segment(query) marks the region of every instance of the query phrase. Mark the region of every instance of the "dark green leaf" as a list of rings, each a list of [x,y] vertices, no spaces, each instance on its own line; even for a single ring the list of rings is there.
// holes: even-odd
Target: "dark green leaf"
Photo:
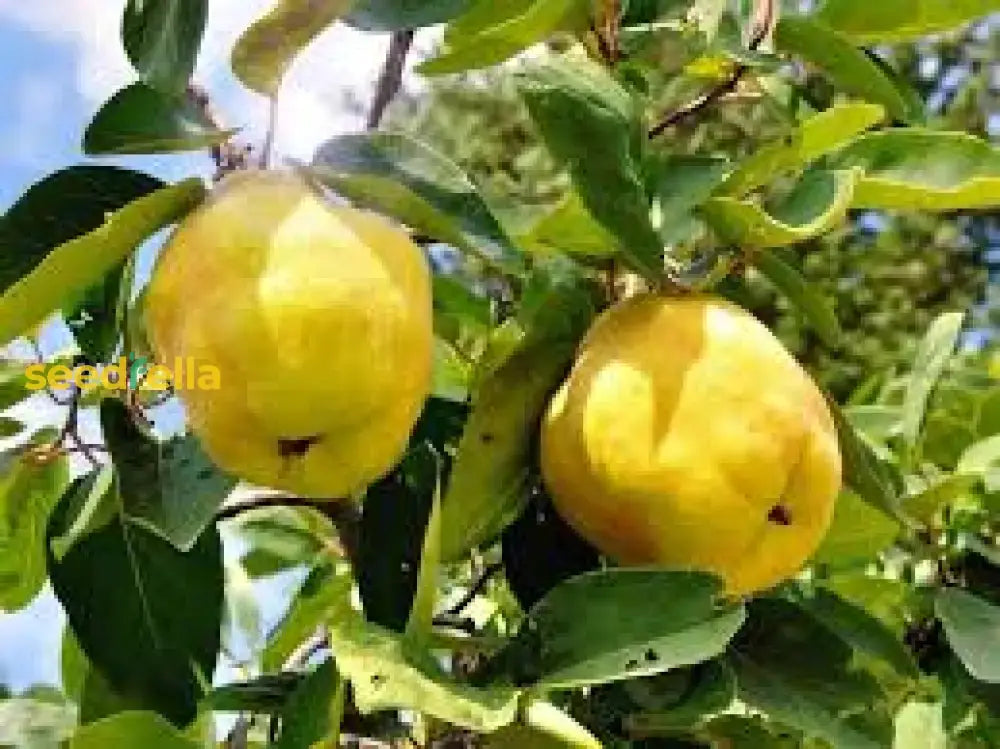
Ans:
[[[531,609],[514,642],[498,657],[519,683],[534,684],[547,689],[563,689],[647,676],[708,660],[722,652],[743,623],[745,613],[741,605],[720,602],[721,586],[715,578],[700,573],[634,568],[618,568],[582,574],[557,586]]]
[[[0,291],[5,291],[39,264],[47,253],[63,243],[101,227],[106,222],[107,214],[118,210],[134,200],[164,187],[160,180],[141,173],[115,167],[90,165],[71,167],[52,174],[28,189],[0,220],[0,245],[5,249],[0,255]]]
[[[129,0],[125,10],[122,26],[123,43],[130,60],[145,82],[167,94],[181,93],[185,88],[194,70],[208,15],[208,0]]]
[[[690,240],[699,226],[694,216],[695,209],[705,202],[720,185],[731,170],[731,164],[727,159],[707,156],[686,156],[668,155],[657,163],[654,179],[654,191],[659,202],[661,236],[666,244],[675,244]]]
[[[26,427],[23,423],[15,419],[4,417],[0,417],[0,439],[15,436],[21,433]]]
[[[53,555],[57,560],[61,560],[67,551],[82,538],[116,520],[118,509],[117,489],[112,485],[114,472],[112,466],[106,466],[74,482],[60,501],[66,506],[66,516],[69,520],[64,533],[50,539],[49,546]]]
[[[98,668],[117,692],[142,702],[177,725],[185,725],[195,718],[202,684],[211,679],[219,647],[223,605],[223,576],[221,543],[215,528],[208,529],[190,551],[182,554],[164,540],[122,515],[76,542],[59,561],[50,552],[47,565],[52,586],[89,661]],[[69,531],[71,502],[63,500],[50,517],[47,537],[50,542]]]
[[[819,68],[827,75],[838,90],[884,106],[887,112],[895,119],[901,121],[919,120],[923,114],[919,111],[912,111],[909,100],[891,78],[863,52],[829,26],[812,18],[796,16],[784,16],[777,25],[775,43],[778,49],[794,54]]]
[[[373,31],[391,31],[420,28],[445,22],[463,12],[473,0],[359,0],[346,18],[347,23],[364,30]]]
[[[130,288],[124,288],[124,266],[111,270],[103,279],[85,291],[72,308],[65,311],[64,315],[66,322],[88,363],[96,365],[108,362],[113,354],[118,340],[119,303],[127,299]]]
[[[446,49],[439,55],[418,66],[419,73],[429,76],[458,73],[468,70],[493,66],[547,39],[557,31],[585,28],[590,4],[582,0],[510,0],[505,3],[498,3],[493,0],[475,0],[468,12],[453,21],[446,35]]]
[[[88,126],[84,138],[84,152],[90,155],[144,154],[167,153],[199,150],[227,141],[235,131],[219,130],[200,107],[186,94],[174,96],[162,93],[142,83],[135,83],[121,90],[105,103]]]
[[[218,470],[202,450],[196,438],[190,435],[161,442],[151,435],[145,434],[137,427],[124,404],[116,400],[105,400],[101,406],[101,419],[105,437],[116,467],[123,510],[130,520],[143,524],[183,551],[189,550],[212,520],[237,482]]]
[[[878,749],[884,745],[881,735],[888,727],[878,732],[847,717],[848,711],[869,709],[884,696],[872,675],[851,668],[852,648],[837,638],[831,637],[827,628],[791,603],[771,599],[757,601],[750,607],[749,622],[734,643],[731,659],[736,670],[739,698],[751,708],[762,712],[777,721],[803,731],[806,735],[822,739],[839,749]]]
[[[42,465],[21,455],[7,454],[0,457],[0,610],[13,611],[27,606],[42,588],[46,580],[45,557],[45,527],[50,513],[58,502],[69,482],[68,460],[62,455]]]
[[[327,661],[300,682],[289,697],[282,711],[282,732],[273,749],[308,749],[315,746],[339,746],[339,730],[344,704],[344,688],[333,661]]]
[[[233,683],[218,687],[211,691],[204,702],[215,711],[229,712],[278,713],[283,709],[291,696],[305,678],[300,673],[286,672],[285,673],[265,674],[250,681]]]
[[[900,638],[863,608],[853,604],[828,590],[817,589],[810,594],[794,595],[794,602],[851,647],[870,656],[881,660],[891,666],[901,675],[908,678],[916,678],[918,672],[913,657]]]
[[[344,14],[353,5],[353,0],[279,0],[277,6],[249,27],[237,42],[232,52],[231,61],[234,73],[248,88],[267,96],[275,96],[288,69],[299,52],[324,30]]]
[[[0,410],[4,410],[31,396],[36,392],[27,388],[28,382],[25,372],[27,364],[23,362],[11,361],[0,361]]]
[[[876,3],[867,3],[856,0],[826,0],[819,15],[822,20],[843,33],[859,44],[868,44],[904,41],[949,30],[1000,10],[1000,2],[996,0],[880,0]]]
[[[191,179],[138,198],[113,213],[103,215],[103,221],[87,233],[52,248],[40,262],[34,262],[30,273],[9,287],[0,298],[0,345],[6,344],[46,317],[74,294],[100,281],[108,271],[121,262],[151,235],[185,215],[201,201],[206,192],[201,180]],[[36,210],[40,213],[47,200],[23,209],[25,219]]]
[[[63,692],[73,702],[79,704],[83,690],[86,677],[91,668],[71,629],[66,627],[63,633],[60,655],[60,673]]]
[[[358,554],[358,584],[366,619],[394,631],[402,631],[412,608],[420,565],[422,544],[430,515],[435,488],[434,465],[430,466],[430,476],[421,476],[426,470],[415,472],[404,463],[402,469],[395,471],[369,488],[363,505]]]
[[[552,61],[535,65],[518,74],[518,89],[552,156],[570,170],[577,192],[591,215],[620,241],[625,261],[635,270],[655,282],[662,277],[663,246],[651,222],[649,197],[646,193],[641,167],[642,120],[628,92],[596,64],[556,59]]]
[[[833,158],[835,168],[859,167],[865,171],[855,190],[854,208],[862,208],[938,212],[997,207],[1000,203],[1000,153],[988,143],[965,133],[932,131],[919,128],[897,128],[869,134],[860,138]]]
[[[454,163],[407,135],[396,133],[370,133],[339,136],[322,145],[313,158],[313,168],[318,178],[353,201],[396,218],[415,229],[506,268],[515,269],[521,265],[520,255],[472,182]]]
[[[981,681],[1000,684],[1000,607],[995,606],[972,594],[955,588],[944,588],[938,592],[935,602],[935,611],[942,624],[953,649],[971,675]]]
[[[793,307],[819,336],[828,347],[837,348],[843,334],[830,300],[816,288],[809,285],[805,278],[792,266],[786,263],[776,254],[766,250],[762,250],[751,254],[752,265],[763,275],[786,297]]]
[[[904,398],[902,410],[902,437],[907,453],[907,458],[912,459],[919,440],[929,398],[944,370],[958,342],[964,319],[964,313],[946,313],[939,316],[932,324],[920,344],[915,355]]]

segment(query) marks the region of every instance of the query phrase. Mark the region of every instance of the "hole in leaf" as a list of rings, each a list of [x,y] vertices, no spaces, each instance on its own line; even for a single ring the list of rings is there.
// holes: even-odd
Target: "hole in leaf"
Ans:
[[[626,670],[631,671],[639,668],[639,664],[638,660],[630,659],[625,666]]]
[[[645,660],[650,663],[653,663],[659,660],[658,654],[652,649],[648,649],[645,654]]]

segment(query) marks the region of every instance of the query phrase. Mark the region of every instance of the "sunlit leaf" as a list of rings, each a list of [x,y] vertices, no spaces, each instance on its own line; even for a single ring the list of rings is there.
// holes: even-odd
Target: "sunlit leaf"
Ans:
[[[791,195],[782,203],[769,211],[754,202],[725,197],[712,198],[701,206],[702,214],[715,231],[726,241],[742,247],[763,248],[781,247],[803,242],[825,233],[844,221],[853,199],[857,174],[850,170],[833,172],[816,170],[807,173]]]
[[[111,747],[142,747],[146,749],[199,749],[199,745],[186,737],[157,714],[150,712],[124,712],[79,729],[73,736],[68,749],[107,749]]]
[[[904,41],[948,30],[1000,11],[1000,2],[996,0],[879,0],[875,2],[860,2],[856,0],[825,0],[819,16],[822,20],[843,33],[859,44],[868,44]]]
[[[234,73],[249,88],[268,97],[276,95],[285,74],[299,52],[310,42],[351,8],[355,0],[277,0],[276,6],[266,15],[259,19],[246,30],[233,48],[231,62]]]

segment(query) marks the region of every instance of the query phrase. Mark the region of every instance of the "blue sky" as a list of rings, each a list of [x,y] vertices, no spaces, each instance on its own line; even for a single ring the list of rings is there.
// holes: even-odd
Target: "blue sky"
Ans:
[[[118,40],[118,26],[125,0],[0,0],[0,210],[5,211],[30,184],[62,167],[84,161],[79,145],[85,126],[100,104],[133,76]],[[386,39],[337,26],[311,45],[293,66],[281,94],[276,145],[279,156],[307,158],[318,143],[333,135],[360,129],[361,119],[347,103],[350,98],[365,101],[382,65]],[[243,127],[246,138],[259,139],[266,116],[266,101],[242,88],[228,70],[227,54],[240,31],[270,6],[269,0],[211,0],[208,27],[195,79],[209,90],[226,126]],[[58,602],[48,593],[41,595],[30,608],[15,615],[0,614],[0,682],[19,690],[36,683],[58,683],[59,643],[64,621]],[[212,166],[204,153],[176,156],[147,156],[112,161],[171,180],[194,174],[208,176]],[[62,421],[63,414],[42,398],[17,408],[15,415],[35,423]],[[58,327],[52,327],[42,342],[47,350],[59,349],[67,342]],[[263,594],[268,601],[280,600],[291,581],[275,581]],[[274,625],[274,604],[265,607],[264,624]],[[418,51],[433,43],[433,31],[427,39],[418,39]],[[143,265],[148,267],[154,251],[147,247]],[[92,435],[97,427],[90,418],[85,425]],[[420,85],[408,74],[408,87]]]

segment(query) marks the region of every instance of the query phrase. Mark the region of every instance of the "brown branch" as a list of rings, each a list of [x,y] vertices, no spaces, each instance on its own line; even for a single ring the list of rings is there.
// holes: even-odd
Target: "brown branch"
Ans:
[[[500,561],[489,565],[483,570],[481,574],[462,598],[444,613],[448,616],[458,616],[484,589],[491,578],[503,569],[503,565]]]
[[[410,29],[404,29],[395,32],[391,37],[390,44],[384,65],[377,83],[373,100],[366,124],[366,130],[371,131],[377,130],[388,107],[400,90],[402,85],[406,59],[414,41],[414,31]]]
[[[751,69],[744,63],[738,63],[730,76],[685,106],[664,116],[648,131],[648,138],[654,139],[670,128],[687,120],[736,90],[742,80]],[[748,45],[749,51],[756,51],[771,32],[776,19],[776,0],[758,0],[755,13],[754,30]]]

